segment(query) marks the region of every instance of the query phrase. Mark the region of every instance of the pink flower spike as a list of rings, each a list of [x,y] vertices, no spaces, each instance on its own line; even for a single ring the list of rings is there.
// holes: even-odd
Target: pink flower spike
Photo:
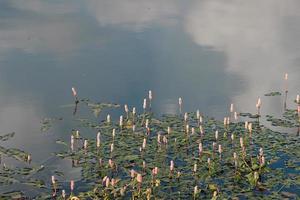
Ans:
[[[74,180],[71,180],[70,182],[70,186],[71,192],[73,192],[75,183],[74,184]]]
[[[74,97],[78,96],[77,95],[77,92],[75,88],[73,86],[72,88],[72,92]]]

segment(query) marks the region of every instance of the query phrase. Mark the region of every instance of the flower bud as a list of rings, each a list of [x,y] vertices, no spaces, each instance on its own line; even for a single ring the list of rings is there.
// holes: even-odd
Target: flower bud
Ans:
[[[158,167],[155,167],[152,171],[152,175],[155,176],[158,174]]]
[[[114,140],[115,137],[115,129],[112,130],[112,136]]]
[[[199,144],[198,150],[199,148],[199,153],[200,155],[203,151],[203,147],[201,141]]]
[[[88,140],[85,139],[84,142],[84,149],[86,150],[88,146]]]
[[[193,168],[193,172],[196,173],[197,171],[197,164],[195,163]]]
[[[143,139],[142,149],[145,149],[146,147],[146,138]]]
[[[245,129],[248,129],[248,121],[245,121],[245,126],[244,124]]]
[[[122,129],[123,123],[123,116],[121,115],[119,120],[119,124]]]
[[[182,100],[181,96],[178,100],[179,106],[181,106],[183,101]]]
[[[234,112],[234,118],[237,122],[238,119],[238,115],[237,112]]]
[[[131,169],[130,171],[130,175],[132,179],[134,178],[136,173],[135,170]]]
[[[137,175],[137,179],[136,177],[138,183],[142,183],[142,179],[143,179],[141,174],[138,173]]]
[[[62,190],[62,198],[65,199],[66,198],[66,194],[65,190]]]
[[[143,109],[145,110],[147,105],[147,101],[148,100],[144,99],[143,104]]]
[[[125,112],[128,113],[129,111],[127,103],[126,105],[125,103],[124,108]]]
[[[132,111],[133,115],[137,114],[136,113],[136,108],[134,106]]]
[[[72,89],[72,93],[75,98],[77,96],[77,92],[75,88],[73,86]]]
[[[198,109],[196,112],[196,117],[198,121],[200,118],[200,111]]]
[[[242,149],[244,146],[243,138],[241,136],[240,139],[240,145]]]
[[[231,135],[231,140],[233,141],[235,138],[235,136],[233,132]]]
[[[194,195],[197,195],[198,193],[198,186],[195,186],[194,189]]]
[[[55,185],[56,181],[54,176],[51,176],[51,180],[53,185]]]
[[[152,92],[153,91],[149,90],[148,95],[149,99],[152,100],[153,96],[152,97]]]
[[[101,134],[99,131],[97,134],[96,144],[97,148],[99,148],[101,143]]]
[[[70,187],[71,193],[74,189],[74,185],[75,186],[74,180],[71,180],[70,183]]]
[[[113,159],[109,159],[109,165],[112,169],[114,165],[114,162],[111,160]]]
[[[187,111],[184,115],[184,120],[186,123],[188,119],[188,115]]]
[[[110,146],[110,152],[112,153],[114,149],[114,145],[113,142]]]
[[[163,143],[166,145],[168,142],[168,140],[166,136],[163,136]]]
[[[218,151],[220,155],[222,152],[222,146],[220,145],[218,145]]]
[[[172,133],[171,132],[171,128],[169,126],[167,130],[168,134]]]
[[[172,159],[170,162],[170,171],[173,171],[174,169],[174,161]]]

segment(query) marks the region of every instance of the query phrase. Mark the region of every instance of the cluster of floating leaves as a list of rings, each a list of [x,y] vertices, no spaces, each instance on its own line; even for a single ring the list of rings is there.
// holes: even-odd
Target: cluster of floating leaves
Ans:
[[[296,198],[299,193],[300,181],[299,172],[300,157],[299,136],[274,131],[259,123],[259,115],[247,113],[242,115],[251,121],[245,122],[231,119],[229,123],[206,117],[201,117],[201,123],[196,113],[188,113],[184,115],[164,115],[156,119],[150,109],[139,115],[132,112],[125,113],[121,124],[108,121],[97,123],[92,120],[78,118],[77,121],[81,127],[89,128],[90,137],[86,138],[81,137],[80,130],[74,130],[69,134],[74,142],[60,140],[56,142],[67,146],[66,151],[56,153],[57,156],[63,159],[70,159],[75,167],[81,168],[82,180],[77,185],[77,190],[73,191],[71,196],[83,199],[170,199],[178,198],[183,199],[254,198],[278,199],[287,198]],[[297,110],[287,110],[284,114],[284,118],[290,121],[294,120],[288,127],[298,127],[299,121]],[[284,123],[274,124],[274,125],[286,127]]]
[[[27,165],[30,165],[31,159],[30,154],[18,149],[14,148],[6,148],[0,145],[0,162],[2,165],[0,169],[0,188],[16,184],[23,185],[31,186],[35,188],[46,188],[44,182],[40,180],[34,178],[31,176],[43,170],[44,168],[43,166],[37,167],[24,166],[22,167],[14,167],[8,166],[4,163],[1,162],[3,157],[13,158],[18,161]],[[9,191],[0,193],[0,199],[18,199],[24,197],[24,194],[20,191]],[[15,133],[14,132],[6,134],[0,136],[0,141],[3,142],[8,140],[14,137]]]
[[[18,182],[46,190],[48,194],[42,193],[36,197],[40,199],[167,199],[241,199],[245,198],[268,199],[297,198],[300,192],[300,157],[299,136],[274,131],[259,123],[260,114],[240,113],[241,117],[250,121],[235,120],[232,116],[225,123],[216,119],[202,116],[199,119],[199,112],[174,115],[164,115],[157,118],[149,108],[140,114],[127,111],[119,122],[108,120],[97,122],[93,119],[76,117],[77,127],[82,127],[83,130],[74,130],[70,131],[71,142],[58,139],[56,143],[65,146],[65,151],[54,153],[58,158],[70,160],[74,168],[80,168],[82,179],[74,184],[70,189],[56,179],[53,184],[31,178],[33,174],[44,168],[23,168],[7,169],[3,167],[0,171],[0,186]],[[267,116],[274,126],[279,126],[293,128],[299,127],[299,117],[296,110],[289,109],[285,112],[282,119],[277,119],[272,116]],[[116,104],[94,103],[84,98],[76,103],[76,110],[78,105],[87,105],[97,118],[102,109],[120,107]],[[26,160],[26,153],[15,149],[7,149],[0,147],[1,154],[21,160]],[[20,191],[13,191],[4,194],[0,197],[9,199],[24,196]],[[41,125],[48,130],[56,119],[46,121]],[[80,131],[88,131],[89,137],[84,138]],[[5,140],[11,136],[3,135],[0,139]],[[25,177],[21,180],[16,179],[20,176]],[[67,194],[61,193],[64,189]]]
[[[277,92],[274,92],[266,93],[265,96],[281,96],[281,92],[275,91]]]
[[[53,126],[51,125],[57,121],[61,121],[63,119],[61,118],[44,118],[41,122],[42,126],[41,124],[41,132],[46,132]]]

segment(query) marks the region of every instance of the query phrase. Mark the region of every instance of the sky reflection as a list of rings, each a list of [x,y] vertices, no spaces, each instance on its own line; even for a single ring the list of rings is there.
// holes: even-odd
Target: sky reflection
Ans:
[[[300,2],[296,0],[255,0],[244,2],[236,0],[227,1],[219,0],[184,1],[176,0],[155,1],[139,0],[89,0],[85,1],[71,0],[62,1],[56,0],[41,1],[37,0],[0,0],[0,118],[1,132],[16,132],[17,136],[13,144],[31,152],[44,146],[44,152],[37,153],[35,158],[49,157],[54,147],[48,140],[60,137],[69,138],[70,124],[61,125],[48,136],[41,135],[39,122],[44,117],[70,117],[68,111],[62,111],[59,105],[71,103],[72,99],[70,88],[75,85],[81,97],[88,97],[97,101],[109,101],[136,106],[141,111],[142,99],[146,96],[149,89],[153,90],[155,100],[152,105],[157,113],[176,113],[178,97],[183,97],[185,110],[193,111],[199,108],[203,113],[221,118],[227,115],[230,103],[234,102],[239,111],[254,111],[256,99],[264,93],[283,89],[283,73],[289,73],[290,99],[294,98],[299,91],[300,80],[298,76],[300,72],[298,64],[300,60]],[[282,112],[282,98],[276,98],[267,104],[263,98],[263,112]]]

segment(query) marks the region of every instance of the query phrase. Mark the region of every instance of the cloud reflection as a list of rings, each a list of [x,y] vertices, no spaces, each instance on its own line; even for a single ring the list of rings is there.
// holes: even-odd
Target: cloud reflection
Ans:
[[[246,1],[242,2],[237,0],[226,1],[218,0],[197,1],[186,17],[185,26],[186,30],[197,44],[210,47],[216,50],[224,53],[227,59],[227,70],[231,73],[236,73],[244,77],[248,84],[247,89],[243,94],[234,98],[234,101],[241,101],[244,106],[255,104],[255,100],[259,94],[261,95],[268,91],[282,89],[282,80],[285,72],[292,73],[300,70],[296,66],[296,60],[300,58],[299,40],[297,38],[295,32],[300,33],[299,29],[300,21],[300,2],[295,0],[282,1],[278,0],[260,0]],[[292,74],[291,78],[297,82],[290,85],[296,87],[299,83]],[[293,91],[297,88],[291,88]]]
[[[175,0],[166,0],[162,1],[158,0],[154,0],[150,1],[146,0],[112,0],[108,1],[102,0],[90,0],[86,2],[88,10],[93,14],[101,26],[110,25],[116,25],[129,28],[137,31],[141,30],[151,23],[155,22],[165,24],[169,23],[173,23],[173,18],[179,14],[180,5],[179,1]]]

